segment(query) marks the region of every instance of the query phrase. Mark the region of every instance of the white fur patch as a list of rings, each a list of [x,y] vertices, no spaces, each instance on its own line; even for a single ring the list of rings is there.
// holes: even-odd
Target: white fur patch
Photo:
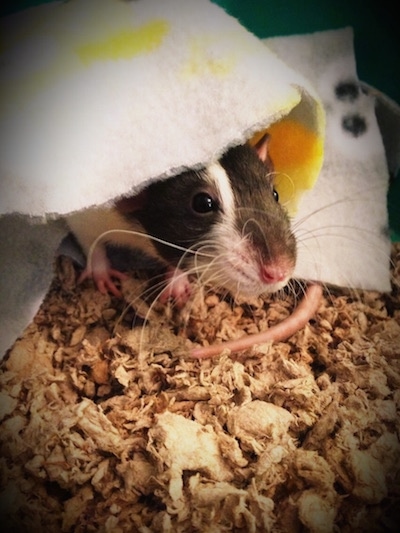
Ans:
[[[207,177],[211,184],[215,186],[218,192],[218,194],[222,202],[222,210],[227,221],[233,221],[235,210],[234,196],[231,183],[225,169],[218,163],[214,163],[207,168]]]

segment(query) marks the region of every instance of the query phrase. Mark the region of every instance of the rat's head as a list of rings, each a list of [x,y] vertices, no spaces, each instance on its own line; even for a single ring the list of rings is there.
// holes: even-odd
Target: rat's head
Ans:
[[[201,280],[212,285],[226,288],[235,294],[253,296],[278,290],[286,284],[291,276],[295,265],[296,251],[295,237],[291,231],[289,218],[279,201],[277,194],[273,187],[273,171],[268,154],[268,140],[265,136],[254,149],[248,145],[233,147],[217,162],[200,171],[187,171],[175,177],[150,184],[146,191],[146,208],[136,214],[148,233],[189,251],[185,252],[175,247],[154,243],[166,261],[185,270],[196,272]]]

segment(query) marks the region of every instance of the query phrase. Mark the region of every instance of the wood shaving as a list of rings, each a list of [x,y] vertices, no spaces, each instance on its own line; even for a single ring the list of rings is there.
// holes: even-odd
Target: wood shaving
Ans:
[[[285,342],[265,343],[235,354],[224,353],[215,359],[197,360],[190,357],[191,349],[265,331],[289,316],[301,298],[300,291],[247,302],[234,301],[219,293],[198,289],[187,308],[179,310],[151,303],[143,297],[148,282],[137,272],[122,284],[125,301],[97,292],[89,281],[77,287],[75,267],[67,257],[57,260],[54,283],[34,321],[12,348],[0,366],[0,505],[3,531],[125,533],[208,532],[340,533],[397,531],[400,514],[400,445],[399,441],[400,373],[400,244],[393,245],[392,293],[326,289],[314,319]]]

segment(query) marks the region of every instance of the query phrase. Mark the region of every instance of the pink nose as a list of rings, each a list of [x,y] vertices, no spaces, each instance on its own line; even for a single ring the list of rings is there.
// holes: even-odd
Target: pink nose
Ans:
[[[263,282],[270,284],[281,282],[285,280],[289,273],[289,270],[281,265],[267,263],[267,264],[262,265],[260,272],[260,276]]]

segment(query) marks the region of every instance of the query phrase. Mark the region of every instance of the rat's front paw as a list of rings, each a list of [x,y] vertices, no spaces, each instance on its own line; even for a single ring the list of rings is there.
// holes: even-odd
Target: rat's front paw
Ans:
[[[167,271],[166,278],[167,285],[160,294],[160,301],[165,304],[169,299],[173,300],[174,305],[180,308],[183,307],[191,296],[191,286],[187,274],[181,270],[170,267]]]
[[[120,281],[127,279],[127,275],[117,270],[109,269],[107,272],[99,274],[93,273],[93,278],[97,287],[100,292],[104,294],[108,292],[119,298],[122,298],[122,292],[118,289],[113,280],[113,278],[119,279]]]
[[[102,294],[106,294],[108,292],[114,295],[119,298],[121,298],[122,294],[115,284],[113,278],[121,280],[125,280],[127,277],[127,275],[117,270],[111,269],[111,268],[103,271],[93,270],[89,270],[87,267],[82,273],[78,279],[78,283],[80,283],[87,279],[93,279],[94,282],[97,288]]]
[[[121,299],[122,294],[115,284],[112,278],[123,280],[127,278],[127,275],[119,271],[112,268],[106,256],[105,251],[101,248],[99,248],[94,251],[92,255],[88,260],[88,264],[78,279],[78,284],[87,279],[93,279],[98,290],[104,295],[108,292]]]

